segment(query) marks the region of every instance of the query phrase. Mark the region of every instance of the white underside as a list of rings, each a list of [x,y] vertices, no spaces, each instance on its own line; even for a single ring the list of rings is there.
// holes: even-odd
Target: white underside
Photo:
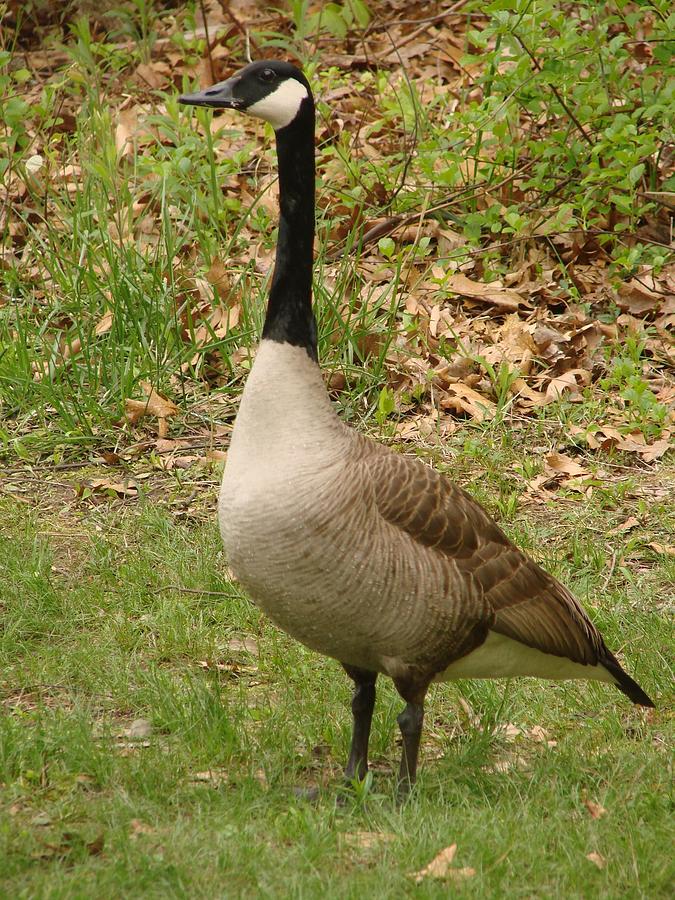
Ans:
[[[567,658],[544,653],[496,632],[491,631],[483,644],[477,649],[451,664],[445,671],[435,678],[436,682],[466,678],[498,678],[518,676],[532,676],[554,680],[581,679],[597,680],[614,683],[616,679],[600,664],[593,666],[576,663]]]

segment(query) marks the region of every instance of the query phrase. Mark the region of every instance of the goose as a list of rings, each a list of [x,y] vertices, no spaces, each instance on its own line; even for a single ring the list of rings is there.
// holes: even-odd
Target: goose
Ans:
[[[315,108],[310,84],[301,70],[286,61],[254,61],[228,79],[205,90],[178,97],[182,105],[239,110],[269,122],[275,131],[278,160],[280,216],[275,260],[261,340],[240,401],[227,456],[218,503],[219,524],[229,566],[254,603],[284,631],[313,650],[339,661],[354,684],[352,703],[353,728],[345,776],[350,781],[364,778],[368,770],[368,747],[378,674],[390,676],[405,705],[397,720],[403,739],[397,788],[404,797],[415,783],[426,693],[433,682],[457,679],[533,676],[546,679],[590,679],[613,684],[636,704],[652,708],[653,702],[623,668],[572,593],[512,543],[477,501],[443,474],[360,434],[339,419],[327,392],[318,363],[317,330],[312,308],[313,249],[315,209]]]

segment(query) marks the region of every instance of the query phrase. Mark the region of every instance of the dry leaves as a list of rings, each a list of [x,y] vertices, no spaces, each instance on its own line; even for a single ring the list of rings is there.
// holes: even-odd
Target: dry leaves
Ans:
[[[584,797],[583,802],[586,808],[593,819],[599,819],[607,813],[607,810],[602,806],[594,801]]]
[[[635,516],[629,516],[626,520],[619,525],[609,531],[608,534],[611,535],[626,533],[641,525],[639,521]]]
[[[409,873],[409,877],[413,879],[417,885],[426,879],[447,879],[460,881],[475,876],[476,870],[470,867],[457,868],[451,867],[457,850],[457,844],[453,844],[439,852],[424,868],[416,872]]]
[[[655,314],[665,305],[666,297],[658,288],[652,276],[644,275],[639,279],[633,278],[619,287],[617,305],[623,310],[628,312],[632,315],[643,317],[648,314]],[[651,281],[651,287],[647,280]]]
[[[244,653],[256,657],[259,655],[258,643],[256,639],[251,637],[245,637],[243,638],[234,638],[228,641],[224,648],[230,653]]]
[[[125,157],[130,160],[134,158],[135,152],[133,137],[138,127],[138,110],[135,108],[128,108],[119,111],[117,125],[115,131],[115,146],[118,153],[121,157]]]
[[[601,818],[608,812],[601,804],[589,798],[585,787],[581,792],[581,800],[591,817],[596,820]]]
[[[638,417],[630,415],[618,384],[607,390],[599,386],[627,338],[646,345],[644,379],[659,404],[672,407],[675,397],[668,369],[673,364],[671,333],[675,323],[675,274],[666,266],[660,272],[642,264],[618,286],[605,253],[594,235],[566,232],[564,219],[544,219],[527,240],[513,242],[509,270],[497,280],[479,252],[474,254],[461,231],[443,224],[434,208],[398,215],[386,185],[374,182],[362,207],[340,199],[353,177],[342,162],[319,149],[320,206],[328,212],[333,243],[321,274],[329,290],[339,281],[347,236],[360,231],[364,239],[356,270],[363,287],[356,302],[345,296],[341,317],[360,324],[354,343],[364,355],[380,352],[392,327],[395,335],[384,360],[388,388],[395,394],[398,436],[405,440],[442,440],[469,419],[481,424],[506,408],[516,421],[537,415],[549,404],[583,403],[589,394],[602,400],[607,413],[596,427],[569,426],[590,451],[630,453],[638,462],[655,463],[672,447],[672,417],[659,436],[644,438]],[[344,77],[325,91],[334,114],[318,122],[318,148],[348,129],[354,166],[385,163],[407,140],[401,121],[382,122],[380,96],[358,74],[378,62],[395,86],[401,79],[401,62],[422,101],[451,114],[465,80],[481,69],[479,60],[466,61],[466,23],[460,10],[416,26],[411,10],[404,17],[375,15],[357,48],[326,33],[316,36],[316,49],[324,65],[342,66]],[[194,249],[182,211],[170,205],[161,211],[151,178],[128,183],[134,198],[127,215],[111,216],[108,233],[123,247],[156,254],[166,215],[185,242],[186,254],[166,261],[162,278],[175,287],[173,315],[187,350],[180,375],[200,389],[244,378],[252,357],[246,345],[228,347],[230,368],[223,361],[221,341],[235,337],[243,319],[242,297],[255,293],[272,262],[269,243],[249,221],[242,221],[227,256],[204,261]],[[238,3],[234,12],[224,3],[206,3],[204,20],[188,24],[181,12],[158,21],[149,57],[106,81],[120,179],[127,178],[137,154],[166,150],[173,139],[158,127],[157,90],[175,93],[177,84],[190,80],[206,87],[233,71],[232,43],[239,35],[287,29],[285,16],[259,4]],[[24,166],[8,179],[8,204],[18,213],[7,221],[8,246],[0,251],[0,267],[13,267],[19,259],[32,281],[45,287],[38,299],[49,317],[51,278],[27,241],[25,214],[31,190],[47,200],[50,189],[70,199],[80,192],[87,173],[77,156],[44,150],[36,134]],[[42,356],[32,366],[36,382],[78,363],[89,328],[65,318],[49,320]],[[224,196],[259,204],[276,217],[276,174],[265,152],[254,151],[255,172],[228,176],[221,185]],[[145,384],[146,400],[126,400],[126,422],[153,427],[165,438],[177,407]],[[223,132],[223,118],[214,115],[209,128],[222,153],[247,152],[263,132],[254,119],[239,119],[240,133]],[[48,41],[25,52],[30,70],[48,75],[69,57]],[[536,203],[539,195],[528,196],[531,171],[504,170],[508,195]],[[79,101],[65,92],[55,131],[70,135],[77,127]],[[396,265],[377,245],[387,235],[403,257],[399,298],[392,295]],[[553,460],[545,472],[552,483],[591,480],[591,472],[567,471]],[[506,202],[497,187],[478,191],[472,201],[480,211]],[[187,468],[204,460],[191,452],[167,458],[163,469]],[[133,486],[120,481],[96,484],[94,491],[133,497]],[[112,330],[113,313],[104,311],[92,334],[97,338]],[[335,393],[350,389],[344,372],[335,370],[329,387]],[[470,160],[459,168],[467,187],[476,181],[476,165]],[[411,193],[421,187],[414,157],[406,174]],[[208,40],[208,51],[185,53],[185,43]],[[447,175],[447,161],[439,157],[435,169],[440,177]],[[649,54],[649,42],[635,42],[635,53]],[[421,238],[428,242],[428,254],[414,254]],[[622,314],[609,323],[607,314],[618,306]],[[578,304],[562,279],[572,279]],[[387,313],[395,302],[400,310],[395,320]],[[489,249],[492,238],[484,234],[481,247]],[[530,497],[541,501],[545,491],[537,490]],[[96,24],[105,36],[106,22]]]
[[[546,468],[547,472],[553,475],[562,474],[572,478],[587,478],[591,475],[587,469],[568,456],[555,452],[546,456]]]
[[[455,292],[461,296],[476,299],[504,310],[511,312],[518,310],[519,306],[525,306],[529,305],[517,291],[502,287],[500,282],[482,283],[474,281],[462,274],[456,274],[447,279],[445,286],[450,290]]]
[[[141,819],[133,818],[129,824],[129,834],[132,839],[138,838],[139,835],[149,834],[153,834],[157,831],[155,828],[145,823]]]
[[[465,384],[461,383],[454,383],[447,386],[445,394],[440,401],[440,405],[443,410],[449,410],[459,413],[467,413],[479,422],[493,418],[496,410],[495,404],[484,396]]]
[[[176,415],[178,411],[176,404],[156,392],[148,382],[139,383],[146,394],[146,401],[141,401],[130,399],[125,400],[125,417],[132,424],[137,424],[144,416],[152,416],[158,418],[158,438],[166,438],[168,434],[168,419]]]
[[[201,783],[208,784],[214,787],[229,783],[230,779],[227,770],[217,768],[193,773],[188,776],[190,781],[197,783]]]
[[[584,441],[590,449],[608,451],[614,449],[629,453],[636,453],[646,462],[651,462],[663,456],[672,446],[671,439],[672,433],[669,427],[665,429],[661,438],[651,443],[647,442],[642,432],[638,430],[624,433],[617,428],[606,424],[584,428],[574,425],[570,425],[570,433]]]
[[[595,865],[598,869],[603,870],[606,866],[606,859],[599,853],[594,851],[587,854],[586,858]]]
[[[107,494],[111,494],[118,497],[130,499],[138,497],[138,486],[132,479],[118,480],[103,477],[92,479],[78,489],[78,494],[83,495],[85,487],[96,493]]]
[[[142,740],[151,736],[153,729],[150,720],[143,718],[138,718],[133,721],[125,733],[127,737],[132,740]]]

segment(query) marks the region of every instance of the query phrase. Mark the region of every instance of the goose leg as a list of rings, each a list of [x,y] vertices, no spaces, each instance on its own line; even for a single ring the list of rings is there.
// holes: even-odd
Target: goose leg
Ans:
[[[363,780],[368,770],[368,745],[373,711],[375,700],[375,684],[378,673],[342,664],[343,668],[354,682],[355,687],[351,705],[353,716],[353,731],[348,761],[345,770],[345,776],[348,781],[356,777]]]
[[[398,792],[400,797],[407,796],[415,782],[420,742],[424,717],[424,701],[428,687],[428,682],[421,687],[417,684],[395,680],[395,684],[399,693],[406,702],[406,707],[397,718],[403,741],[402,754],[398,780]]]

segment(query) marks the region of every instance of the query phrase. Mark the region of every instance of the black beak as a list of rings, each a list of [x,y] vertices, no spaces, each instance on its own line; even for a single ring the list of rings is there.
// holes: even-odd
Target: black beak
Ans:
[[[242,100],[233,96],[233,89],[240,79],[236,76],[197,93],[181,95],[178,99],[179,103],[185,105],[218,108],[224,108],[239,109],[244,105]]]

